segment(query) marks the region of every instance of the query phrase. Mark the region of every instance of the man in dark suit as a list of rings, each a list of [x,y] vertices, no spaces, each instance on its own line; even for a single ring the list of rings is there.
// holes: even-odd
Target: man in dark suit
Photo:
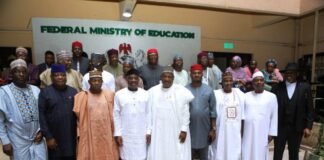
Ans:
[[[76,41],[72,43],[72,54],[73,52],[72,67],[73,69],[79,72],[83,75],[85,75],[89,70],[89,59],[84,57],[83,54],[83,46],[81,42],[77,41]]]
[[[51,65],[55,63],[55,59],[54,54],[52,51],[49,50],[45,52],[45,62],[38,65],[39,75],[44,71],[49,68],[51,68]]]
[[[310,136],[313,123],[313,103],[309,84],[297,81],[298,67],[297,63],[288,63],[284,71],[284,76],[285,80],[277,85],[278,86],[273,87],[272,92],[276,94],[278,102],[278,136],[274,140],[275,145],[274,154],[274,160],[282,160],[283,154],[285,148],[286,142],[288,142],[289,160],[298,160],[298,154],[302,137],[304,136],[306,138]]]

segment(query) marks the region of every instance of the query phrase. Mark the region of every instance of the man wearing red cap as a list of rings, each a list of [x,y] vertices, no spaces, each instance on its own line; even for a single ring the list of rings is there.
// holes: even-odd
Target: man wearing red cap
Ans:
[[[195,98],[190,102],[190,122],[191,144],[193,158],[198,158],[202,160],[208,160],[208,147],[210,143],[214,141],[215,137],[216,123],[216,101],[213,89],[207,85],[202,82],[203,72],[203,68],[200,64],[196,64],[191,67],[191,71],[190,75],[192,80],[191,84],[187,84],[186,88],[189,89]]]
[[[76,41],[72,43],[72,53],[73,51],[72,67],[73,69],[79,72],[83,75],[87,73],[89,68],[89,59],[82,56],[83,52],[83,46],[81,42],[77,41]]]
[[[118,50],[114,49],[111,49],[107,51],[108,61],[109,59],[109,64],[107,64],[103,66],[103,70],[104,70],[110,73],[115,77],[113,78],[116,78],[121,75],[123,75],[122,66],[122,65],[118,63],[119,59],[118,58]]]
[[[143,79],[144,83],[144,89],[147,90],[156,85],[159,84],[160,78],[160,76],[163,70],[163,68],[162,66],[158,64],[158,53],[157,49],[153,48],[147,51],[147,64],[144,65],[139,68],[139,70]]]

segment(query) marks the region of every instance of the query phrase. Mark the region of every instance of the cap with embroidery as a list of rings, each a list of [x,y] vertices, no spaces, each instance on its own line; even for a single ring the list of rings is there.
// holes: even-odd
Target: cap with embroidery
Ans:
[[[17,67],[25,67],[27,70],[27,65],[25,61],[21,59],[17,59],[13,61],[10,63],[10,69],[13,69]]]
[[[20,46],[16,48],[16,53],[21,52],[26,53],[24,54],[28,54],[28,50],[25,48],[21,46]]]
[[[62,51],[59,51],[56,55],[57,60],[60,60],[64,58],[72,58],[72,54],[69,52],[65,50],[60,50]]]
[[[97,78],[102,78],[102,72],[97,70],[98,69],[93,69],[95,70],[89,71],[89,78],[94,78],[99,77]]]

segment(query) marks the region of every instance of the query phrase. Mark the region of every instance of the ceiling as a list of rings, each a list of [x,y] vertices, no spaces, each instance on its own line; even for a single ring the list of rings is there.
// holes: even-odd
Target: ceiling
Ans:
[[[287,16],[299,17],[324,8],[324,0],[136,0],[129,0],[138,3],[148,3],[155,4],[172,5],[188,7],[197,7],[213,9],[219,9],[233,11],[240,11],[247,12],[262,13],[278,15]]]

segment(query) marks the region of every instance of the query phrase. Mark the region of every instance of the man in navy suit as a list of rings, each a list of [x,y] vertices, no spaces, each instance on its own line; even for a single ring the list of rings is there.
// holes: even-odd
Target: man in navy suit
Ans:
[[[306,138],[310,136],[313,123],[313,103],[311,95],[310,85],[306,83],[300,82],[297,81],[298,67],[297,63],[288,63],[286,67],[283,72],[285,80],[274,87],[271,91],[276,94],[278,102],[278,136],[274,140],[275,145],[274,154],[274,160],[282,160],[283,154],[285,148],[286,142],[288,142],[289,160],[298,160],[298,154],[302,137],[304,136]]]

